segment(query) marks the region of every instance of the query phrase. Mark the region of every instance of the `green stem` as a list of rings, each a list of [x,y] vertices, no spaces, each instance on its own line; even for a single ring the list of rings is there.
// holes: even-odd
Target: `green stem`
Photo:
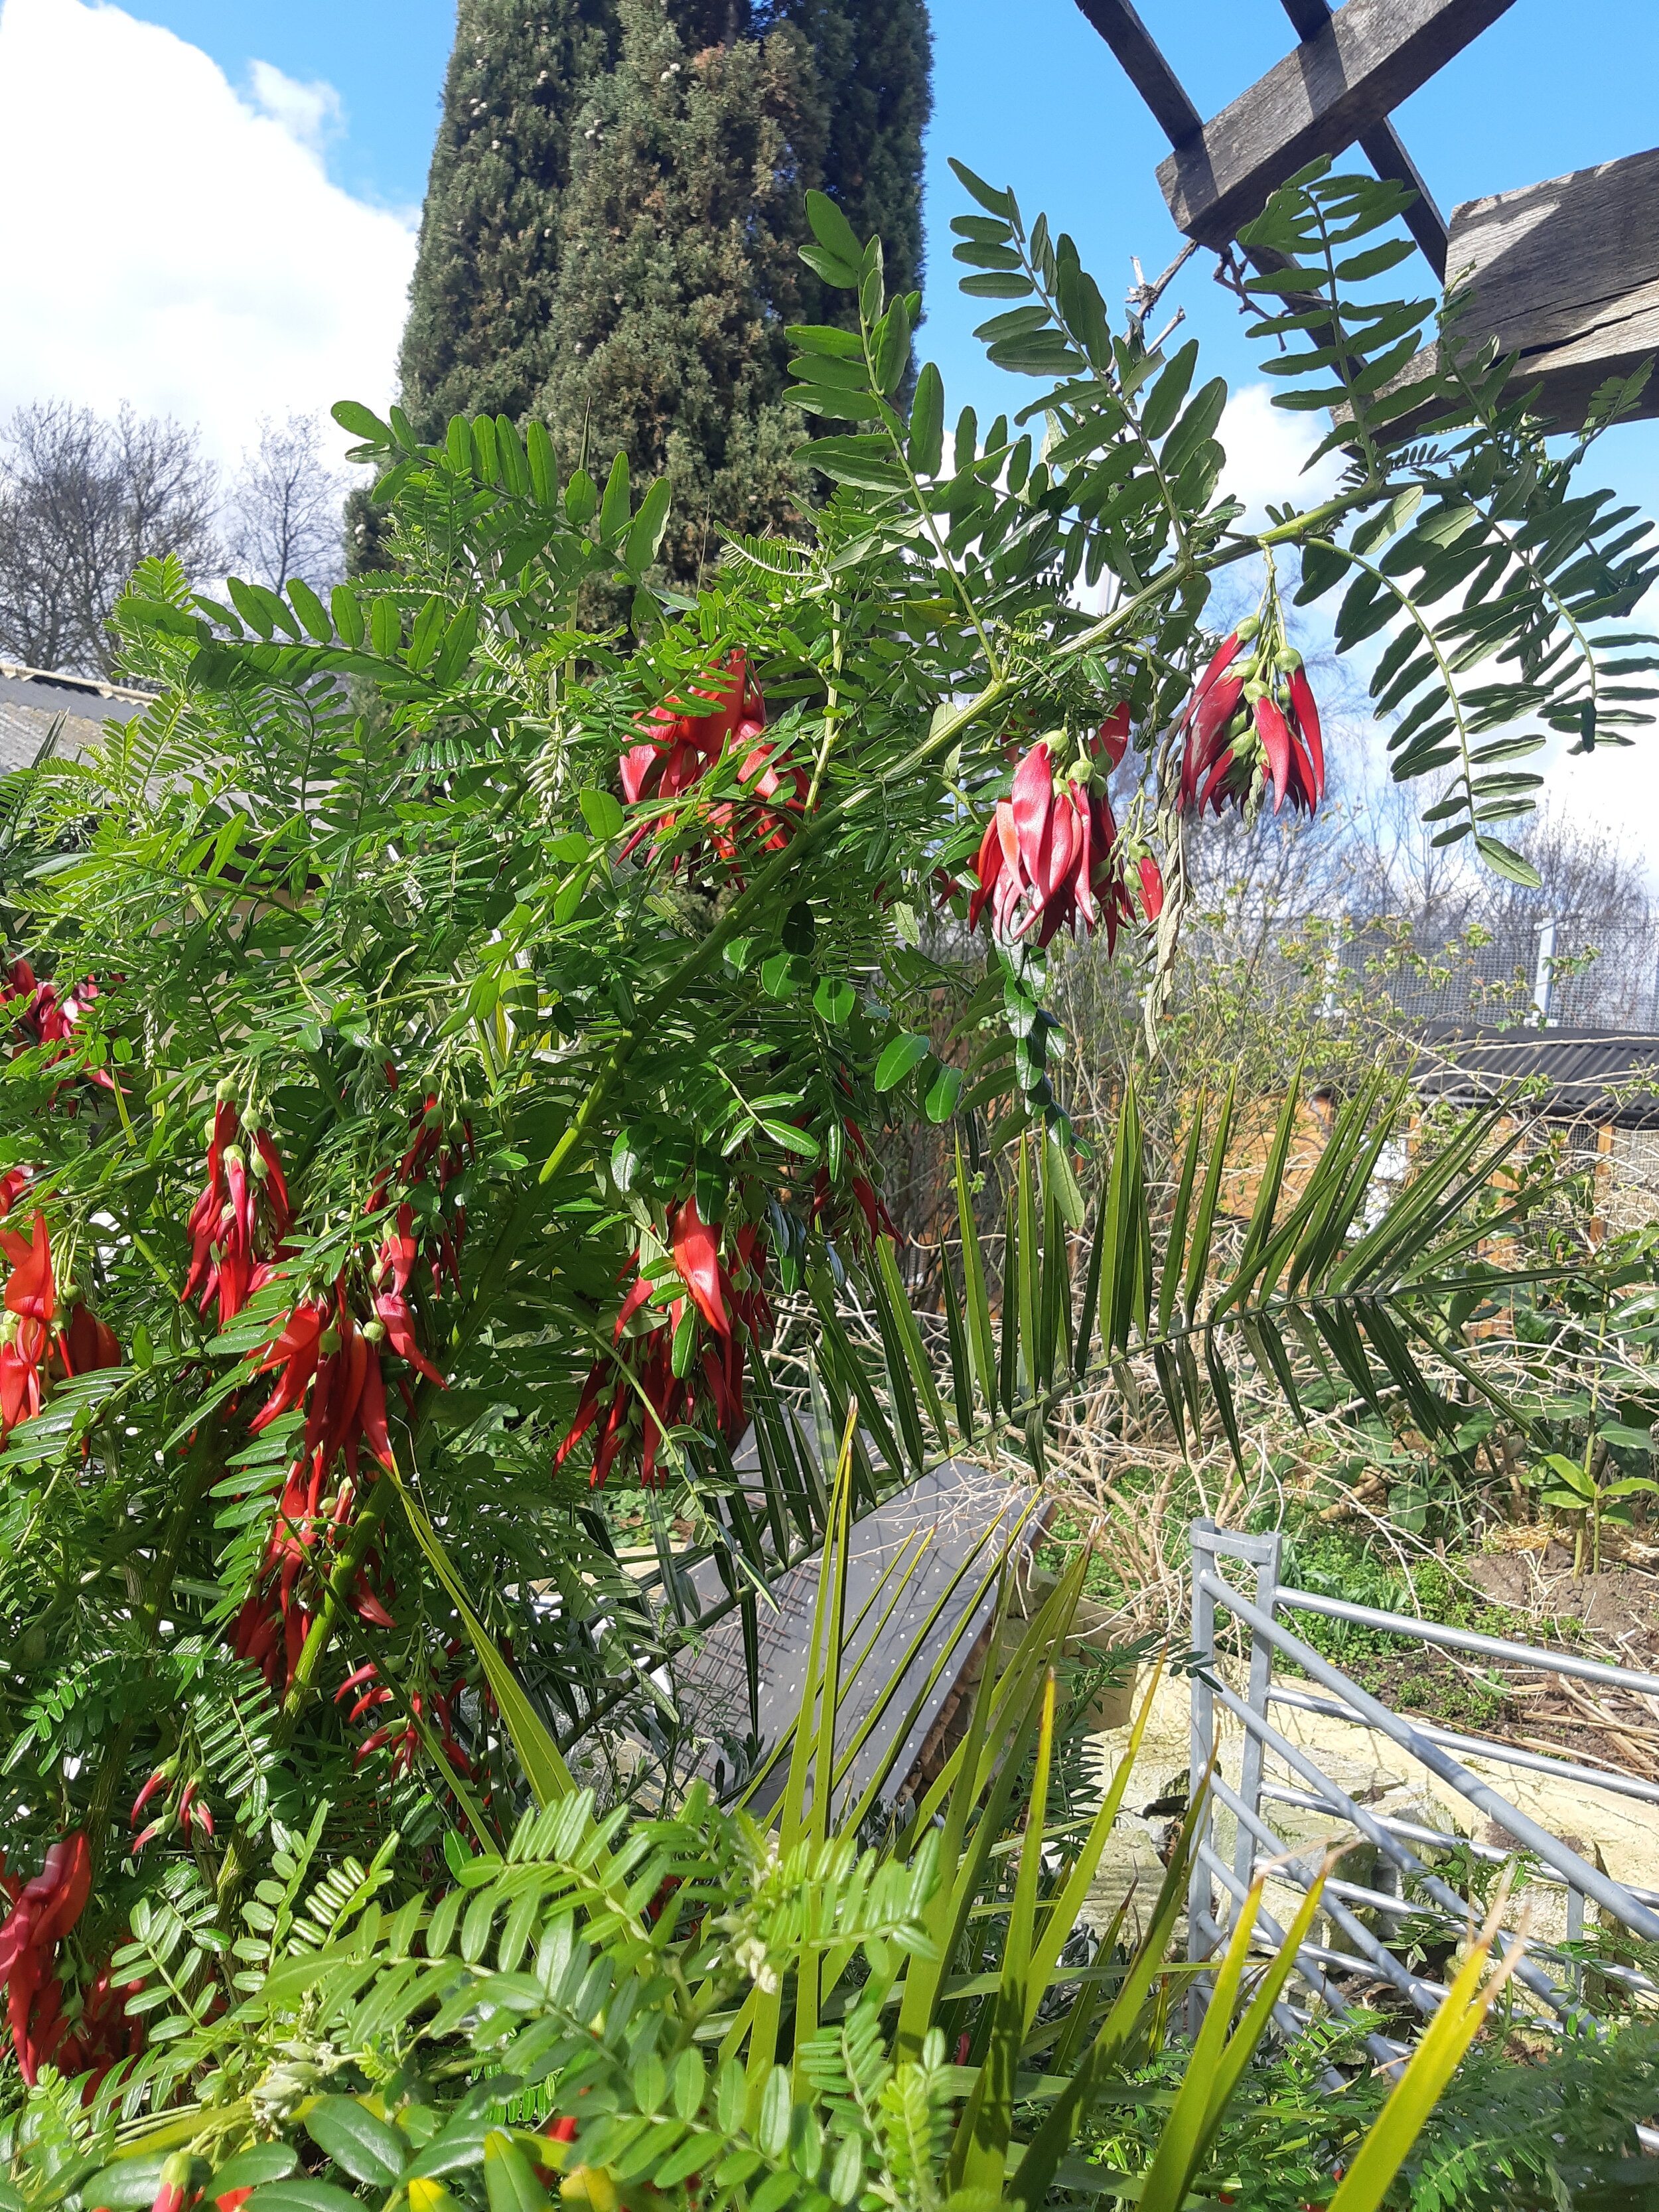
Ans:
[[[383,1480],[375,1480],[359,1510],[325,1584],[323,1601],[311,1625],[270,1736],[277,1751],[287,1749],[305,1704],[308,1702],[323,1657],[347,1606],[351,1590],[386,1510],[392,1487]],[[222,1925],[231,1917],[251,1861],[252,1835],[240,1820],[228,1841],[216,1888]]]

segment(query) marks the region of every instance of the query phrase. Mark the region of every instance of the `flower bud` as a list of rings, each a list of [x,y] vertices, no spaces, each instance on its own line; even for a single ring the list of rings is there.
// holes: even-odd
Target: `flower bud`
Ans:
[[[386,1340],[386,1323],[376,1316],[363,1324],[361,1332],[365,1341],[372,1345],[378,1345]]]
[[[249,1170],[256,1182],[263,1185],[268,1182],[270,1172],[269,1164],[264,1153],[255,1150],[248,1162]]]
[[[234,1079],[228,1077],[222,1079],[216,1087],[215,1095],[216,1101],[220,1103],[234,1101],[235,1095],[235,1085]]]
[[[1242,642],[1246,642],[1255,637],[1261,628],[1261,618],[1255,615],[1251,615],[1238,622],[1233,635]]]
[[[181,2212],[191,2185],[193,2161],[189,2152],[174,2152],[167,2158],[162,2166],[151,2212]]]
[[[244,1169],[247,1166],[246,1154],[240,1146],[231,1142],[224,1147],[222,1157],[226,1165]]]
[[[321,1332],[318,1340],[319,1352],[325,1356],[333,1355],[340,1347],[340,1334],[337,1328],[331,1326]]]

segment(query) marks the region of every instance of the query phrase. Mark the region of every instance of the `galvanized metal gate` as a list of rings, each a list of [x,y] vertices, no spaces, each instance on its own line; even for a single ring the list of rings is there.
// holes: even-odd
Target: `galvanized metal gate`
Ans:
[[[1413,1846],[1501,1862],[1520,1850],[1537,1859],[1540,1880],[1566,1888],[1566,1943],[1582,1936],[1587,1899],[1644,1941],[1659,1942],[1659,1893],[1615,1881],[1461,1763],[1457,1752],[1659,1807],[1659,1784],[1407,1720],[1375,1699],[1282,1623],[1281,1611],[1320,1613],[1401,1638],[1659,1698],[1659,1677],[1356,1605],[1283,1584],[1280,1536],[1228,1533],[1201,1519],[1192,1526],[1192,1634],[1198,1664],[1191,1678],[1191,1774],[1213,1777],[1192,1873],[1188,1900],[1189,1960],[1200,1965],[1225,1943],[1255,1874],[1266,1870],[1269,1884],[1306,1892],[1323,1854],[1284,1839],[1264,1809],[1279,1804],[1319,1813],[1373,1847],[1376,1876],[1369,1883],[1328,1879],[1321,1907],[1347,1949],[1310,1941],[1297,1955],[1299,1981],[1338,2019],[1351,2014],[1355,1980],[1387,1983],[1425,2017],[1440,2003],[1445,1986],[1407,1965],[1388,1940],[1405,1915],[1441,1922],[1455,1937],[1468,1927],[1471,1906]],[[1272,1707],[1308,1711],[1381,1735],[1513,1840],[1505,1846],[1469,1839],[1432,1823],[1385,1815],[1358,1802],[1323,1771],[1316,1754],[1273,1724]],[[1542,2020],[1569,2033],[1590,2031],[1581,1962],[1556,1946],[1529,1940],[1515,1975]],[[1217,1618],[1230,1613],[1249,1632],[1249,1673],[1243,1695],[1231,1687],[1215,1663]],[[1218,1710],[1231,1714],[1243,1729],[1235,1781],[1216,1757]],[[1654,1982],[1628,1966],[1597,1964],[1597,1974],[1656,1996]],[[1276,1946],[1285,1932],[1264,1901],[1256,1923],[1261,1940]],[[1307,2013],[1287,2001],[1278,2008],[1279,2027],[1292,2034],[1306,2025]],[[1216,1848],[1218,1816],[1224,1811],[1237,1826],[1231,1859]],[[1396,2059],[1405,2045],[1381,2034],[1366,2038],[1378,2060]],[[1292,1661],[1310,1682],[1274,1681],[1275,1660]],[[1505,1951],[1517,1940],[1511,1927],[1498,1938]],[[1194,2008],[1202,2008],[1203,1978],[1194,1983]],[[1655,1815],[1656,1868],[1659,1868],[1659,1815]]]

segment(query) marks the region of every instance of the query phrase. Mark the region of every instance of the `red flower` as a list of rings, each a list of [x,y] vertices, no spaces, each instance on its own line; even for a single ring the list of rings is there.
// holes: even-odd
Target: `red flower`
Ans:
[[[678,1211],[672,1226],[672,1249],[675,1263],[702,1318],[722,1336],[729,1335],[731,1325],[722,1300],[717,1235],[701,1221],[695,1194],[685,1200]]]
[[[625,858],[647,842],[654,853],[668,843],[688,810],[678,804],[722,763],[732,765],[746,793],[742,800],[717,799],[704,810],[712,846],[723,862],[735,866],[739,831],[766,850],[781,850],[789,836],[786,816],[801,813],[811,779],[805,767],[781,759],[776,741],[764,738],[767,708],[740,647],[693,687],[694,696],[710,704],[710,712],[692,714],[672,700],[650,710],[638,726],[647,732],[645,740],[625,751],[619,768],[623,795],[629,805],[654,804],[655,816],[634,830],[622,849]]]
[[[822,1227],[833,1240],[850,1237],[853,1242],[872,1254],[878,1237],[885,1235],[896,1246],[902,1241],[870,1175],[856,1164],[846,1185],[855,1210],[848,1212],[836,1187],[832,1185],[827,1166],[819,1167],[814,1177],[811,1212],[814,1224]],[[842,1124],[858,1158],[866,1168],[870,1164],[868,1148],[863,1131],[849,1115]]]
[[[29,1181],[29,1170],[21,1167],[14,1167],[0,1176],[0,1220],[7,1217]]]
[[[1109,770],[1117,768],[1127,750],[1130,732],[1130,709],[1127,701],[1115,706],[1099,726],[1091,750],[1105,759]]]
[[[1124,858],[1110,805],[1103,791],[1085,778],[1063,777],[1056,783],[1049,744],[1040,739],[1025,755],[1016,769],[1011,799],[998,803],[974,863],[978,885],[969,905],[969,929],[989,906],[994,936],[1009,944],[1030,935],[1045,947],[1062,926],[1085,934],[1103,926],[1109,951],[1120,924],[1135,920],[1124,879]]]
[[[395,1178],[404,1186],[434,1180],[442,1202],[452,1183],[463,1175],[474,1151],[471,1122],[463,1122],[459,1136],[446,1139],[443,1117],[436,1095],[429,1094],[410,1118],[413,1139],[399,1162]],[[427,1242],[434,1295],[441,1291],[445,1273],[459,1288],[459,1253],[465,1237],[466,1216],[463,1204],[453,1201],[447,1224],[440,1212],[440,1227],[435,1237],[428,1231]],[[368,1211],[378,1211],[395,1176],[389,1169],[379,1176],[370,1194]],[[413,1219],[407,1206],[399,1212],[399,1224]],[[412,1231],[399,1228],[398,1236],[412,1235]]]
[[[64,1377],[121,1364],[121,1348],[112,1330],[82,1303],[76,1303],[65,1328],[59,1334],[55,1349]]]
[[[0,1230],[0,1246],[12,1263],[13,1272],[6,1285],[3,1302],[6,1310],[21,1318],[49,1325],[55,1312],[55,1285],[45,1215],[37,1211],[33,1217],[28,1241],[12,1231]]]
[[[638,1272],[620,1308],[613,1332],[614,1356],[594,1363],[586,1379],[571,1426],[554,1455],[556,1469],[597,1420],[600,1422],[590,1480],[602,1486],[619,1456],[637,1456],[640,1479],[653,1484],[665,1430],[708,1420],[732,1443],[745,1427],[744,1378],[747,1340],[757,1341],[772,1328],[772,1312],[763,1290],[767,1250],[756,1224],[738,1229],[722,1255],[723,1230],[703,1223],[693,1197],[674,1211],[671,1235],[673,1261],[688,1295],[652,1308],[650,1275]],[[599,1420],[606,1389],[611,1403]]]
[[[1272,786],[1275,815],[1286,799],[1311,816],[1322,799],[1325,781],[1324,754],[1317,708],[1299,659],[1271,641],[1280,631],[1242,627],[1222,642],[1196,684],[1179,723],[1184,736],[1181,775],[1181,802],[1186,811],[1219,810],[1230,801],[1244,812]],[[1248,650],[1260,638],[1259,650]]]
[[[392,1350],[428,1379],[444,1388],[444,1378],[420,1352],[415,1335],[415,1318],[406,1295],[416,1255],[412,1209],[407,1203],[398,1208],[394,1227],[384,1241],[375,1271],[377,1278],[391,1277],[391,1286],[376,1291],[374,1311]]]
[[[307,1407],[300,1450],[287,1475],[259,1573],[237,1617],[232,1649],[260,1669],[272,1686],[289,1686],[312,1619],[306,1598],[313,1577],[327,1571],[331,1535],[349,1517],[358,1486],[362,1451],[387,1468],[392,1464],[379,1345],[361,1328],[347,1308],[343,1275],[329,1297],[296,1304],[258,1364],[259,1373],[280,1369],[277,1384],[249,1426],[257,1434],[286,1413]],[[387,1627],[394,1624],[374,1589],[367,1561],[354,1583],[352,1602],[360,1616]],[[342,1476],[330,1498],[326,1484],[337,1460],[343,1462]]]
[[[466,1684],[464,1674],[458,1677],[447,1694],[434,1686],[410,1694],[409,1717],[401,1725],[395,1721],[376,1728],[357,1749],[353,1765],[360,1765],[376,1750],[392,1744],[393,1772],[409,1773],[422,1740],[416,1717],[423,1719],[437,1732],[444,1757],[460,1775],[470,1777],[474,1770],[470,1758],[455,1737],[453,1708]],[[394,1703],[393,1693],[385,1687],[371,1686],[358,1698],[347,1717],[351,1725],[377,1707]],[[352,1691],[365,1682],[373,1683],[377,1670],[372,1661],[358,1668],[337,1691],[334,1702],[341,1704]]]
[[[292,1225],[292,1207],[278,1157],[268,1131],[255,1130],[249,1148],[234,1101],[221,1100],[216,1106],[207,1157],[208,1181],[188,1219],[193,1255],[182,1294],[186,1302],[199,1293],[199,1310],[205,1312],[216,1296],[222,1329],[240,1312],[252,1292],[268,1280]]]
[[[88,976],[60,997],[54,981],[40,981],[27,959],[14,962],[8,978],[0,983],[0,1004],[14,1006],[13,1023],[25,1033],[15,1051],[51,1045],[59,1048],[50,1056],[55,1060],[62,1058],[71,1045],[88,1005],[99,995],[95,980]],[[106,1068],[83,1070],[90,1081],[112,1090],[114,1081]]]
[[[51,1347],[50,1325],[56,1311],[56,1287],[46,1225],[43,1215],[36,1212],[28,1240],[10,1231],[0,1229],[0,1248],[13,1265],[4,1293],[4,1322],[0,1327],[0,1442],[17,1425],[39,1414],[44,1401],[43,1373]]]
[[[3,1321],[0,1322],[0,1442],[19,1422],[33,1418],[41,1411],[48,1375],[61,1379],[120,1363],[120,1348],[112,1331],[76,1297],[66,1325],[54,1336],[51,1327],[56,1315],[58,1291],[45,1216],[36,1211],[28,1239],[13,1231],[0,1229],[0,1248],[13,1265],[3,1294]]]
[[[40,2064],[53,2057],[64,2036],[60,1989],[53,1970],[58,1943],[75,1925],[89,1897],[91,1884],[90,1855],[85,1835],[76,1831],[49,1848],[41,1873],[21,1889],[0,1931],[0,1986],[7,1990],[9,2022],[20,2070],[26,2086],[34,2087]]]

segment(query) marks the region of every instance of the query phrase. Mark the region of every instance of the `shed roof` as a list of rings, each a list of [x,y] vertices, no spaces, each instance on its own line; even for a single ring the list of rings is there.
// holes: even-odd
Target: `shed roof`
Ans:
[[[1644,1030],[1572,1028],[1500,1028],[1441,1023],[1425,1024],[1414,1079],[1419,1096],[1462,1105],[1502,1101],[1510,1097],[1528,1112],[1546,1119],[1635,1127],[1659,1127],[1659,1034]]]
[[[68,757],[81,751],[94,740],[99,726],[106,720],[129,721],[144,711],[151,695],[105,679],[40,670],[0,660],[0,775],[27,766],[35,759],[52,729],[62,716],[56,750]]]

